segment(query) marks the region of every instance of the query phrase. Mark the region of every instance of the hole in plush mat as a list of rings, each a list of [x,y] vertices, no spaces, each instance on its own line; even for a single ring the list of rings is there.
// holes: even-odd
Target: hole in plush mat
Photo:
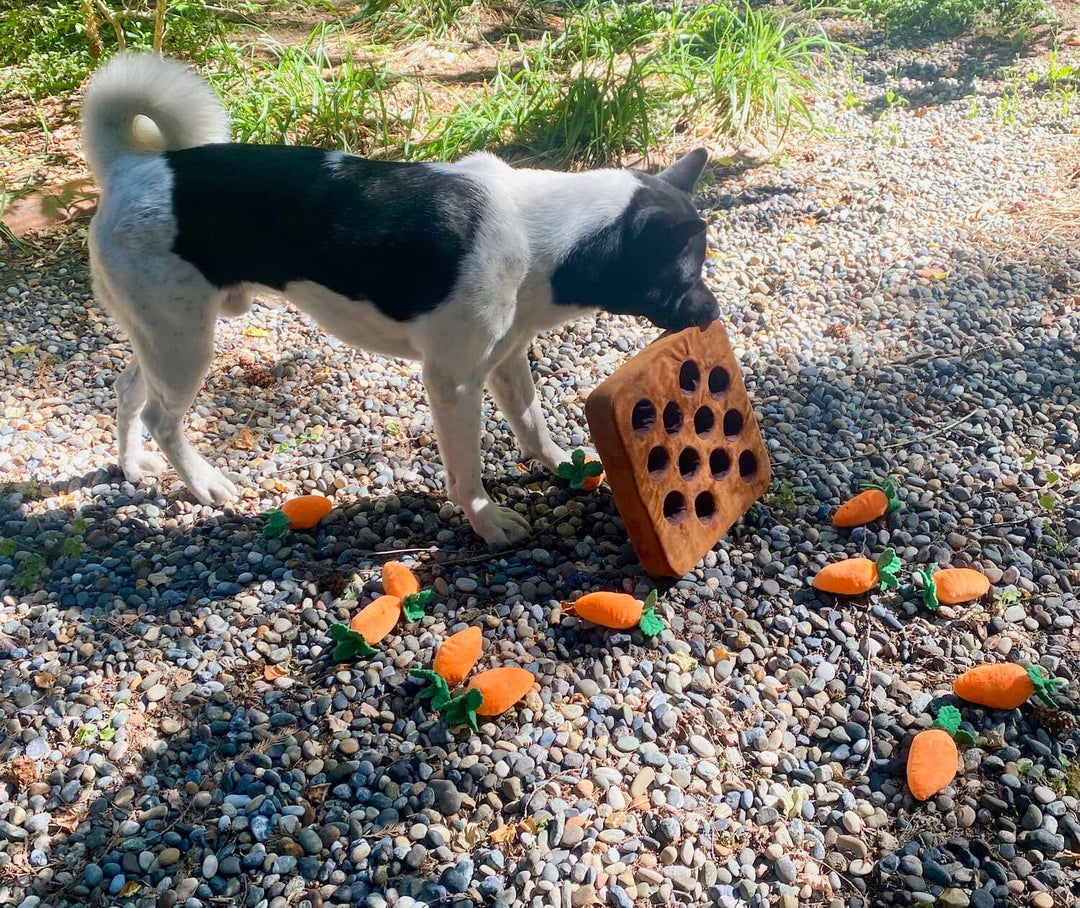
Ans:
[[[731,469],[731,458],[728,452],[723,449],[714,449],[710,455],[710,470],[714,479],[718,480],[724,478]]]
[[[708,523],[715,517],[716,511],[716,505],[715,500],[710,492],[704,491],[697,496],[695,500],[695,513],[700,522],[704,524]]]
[[[679,375],[679,381],[680,387],[684,392],[689,394],[695,392],[698,388],[700,381],[700,370],[697,364],[692,360],[687,360],[682,364]]]
[[[739,457],[739,470],[741,478],[745,480],[749,480],[756,476],[758,469],[758,463],[756,455],[752,452],[747,450],[741,453]]]
[[[730,386],[730,377],[727,371],[722,367],[718,366],[710,370],[708,381],[709,390],[712,395],[719,396],[727,392]]]
[[[687,447],[681,452],[678,459],[679,471],[684,480],[689,481],[695,477],[699,470],[701,461],[701,457],[696,449]]]
[[[741,433],[744,422],[743,415],[737,410],[732,409],[726,412],[723,419],[723,428],[724,434],[730,438],[736,437]]]
[[[685,519],[687,512],[687,505],[684,497],[679,491],[672,491],[666,497],[663,504],[663,513],[666,520],[673,525],[677,525]]]
[[[663,422],[665,430],[669,435],[675,435],[681,430],[683,422],[683,416],[681,410],[677,404],[673,402],[669,402],[665,408],[663,414]]]
[[[703,406],[696,411],[694,417],[695,430],[698,435],[703,437],[708,435],[713,429],[715,425],[715,416],[713,412],[709,407]]]
[[[650,450],[647,459],[647,468],[650,478],[655,481],[660,480],[666,472],[670,463],[670,456],[665,448],[657,446]]]
[[[631,427],[636,434],[645,435],[655,426],[657,416],[656,409],[652,402],[647,399],[642,399],[634,405],[631,416]]]

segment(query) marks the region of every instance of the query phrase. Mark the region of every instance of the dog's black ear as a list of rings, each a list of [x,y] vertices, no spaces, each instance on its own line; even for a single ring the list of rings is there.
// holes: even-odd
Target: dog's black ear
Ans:
[[[681,190],[688,193],[692,192],[696,183],[700,177],[708,160],[708,152],[703,148],[698,148],[684,156],[657,175],[661,179]]]
[[[673,219],[666,209],[654,208],[641,213],[637,231],[642,242],[653,249],[679,251],[693,237],[705,230],[705,223],[700,220]]]

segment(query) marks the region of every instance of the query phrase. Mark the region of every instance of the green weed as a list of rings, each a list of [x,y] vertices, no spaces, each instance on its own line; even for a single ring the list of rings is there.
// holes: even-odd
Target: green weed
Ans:
[[[16,572],[12,575],[11,582],[13,586],[21,591],[26,592],[37,586],[46,563],[44,557],[37,553],[31,553],[20,563]]]
[[[1045,0],[854,0],[853,6],[860,10],[889,32],[914,35],[952,36],[976,28],[1022,43],[1029,41],[1032,27],[1051,21],[1051,15]]]
[[[791,513],[795,510],[797,503],[796,494],[794,488],[790,482],[785,480],[776,487],[773,496],[773,502],[777,509],[784,513]]]
[[[227,97],[236,140],[243,142],[322,146],[370,156],[402,156],[413,123],[409,115],[395,112],[390,94],[396,78],[386,67],[355,62],[355,47],[341,28],[334,26],[319,26],[300,46],[269,45],[271,59],[265,59],[266,43],[251,43],[238,48],[223,42],[219,45],[218,68],[208,74],[213,85]],[[332,51],[332,41],[341,45]]]
[[[715,3],[697,7],[686,24],[694,30],[690,36],[676,35],[667,52],[676,61],[675,73],[686,95],[698,103],[725,132],[737,138],[752,133],[773,135],[776,146],[780,144],[791,125],[798,124],[813,130],[816,125],[807,99],[824,91],[815,74],[851,50],[831,40],[813,20],[783,20],[772,12],[747,6],[737,9]]]

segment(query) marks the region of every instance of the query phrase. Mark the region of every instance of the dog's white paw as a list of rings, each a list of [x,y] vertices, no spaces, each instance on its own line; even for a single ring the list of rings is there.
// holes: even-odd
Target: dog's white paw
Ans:
[[[553,445],[551,448],[536,452],[527,451],[522,453],[525,459],[537,462],[550,472],[557,474],[559,465],[571,461],[571,453]],[[586,450],[586,457],[595,458],[595,453]]]
[[[156,453],[143,451],[129,458],[122,468],[125,478],[133,484],[139,484],[142,480],[156,478],[163,474],[168,465],[165,459]]]
[[[185,484],[193,496],[202,504],[214,506],[220,506],[237,497],[239,493],[237,487],[218,470],[205,462],[198,470]]]
[[[474,529],[491,547],[505,547],[522,541],[527,538],[531,531],[531,526],[523,516],[512,510],[491,503],[476,514],[470,521]]]

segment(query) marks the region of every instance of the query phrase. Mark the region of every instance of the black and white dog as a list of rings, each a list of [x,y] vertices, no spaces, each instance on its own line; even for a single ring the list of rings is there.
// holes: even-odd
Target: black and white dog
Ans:
[[[104,195],[90,228],[91,271],[97,299],[127,332],[135,354],[117,380],[119,463],[128,481],[158,475],[166,464],[143,447],[144,425],[196,499],[219,506],[238,494],[234,485],[186,441],[182,424],[212,360],[216,319],[248,311],[251,294],[267,289],[281,293],[342,340],[362,348],[421,362],[451,500],[463,509],[475,531],[490,544],[503,545],[525,538],[530,526],[516,511],[497,506],[483,487],[479,446],[482,394],[486,384],[517,436],[523,453],[553,471],[569,456],[549,437],[525,352],[535,334],[593,309],[643,316],[664,329],[706,325],[718,316],[717,302],[702,280],[707,230],[690,197],[708,156],[699,148],[656,176],[620,170],[562,173],[512,168],[489,154],[477,153],[453,164],[382,163],[315,148],[231,144],[227,113],[211,88],[186,65],[151,55],[120,55],[94,76],[86,93],[82,122],[85,154]]]

